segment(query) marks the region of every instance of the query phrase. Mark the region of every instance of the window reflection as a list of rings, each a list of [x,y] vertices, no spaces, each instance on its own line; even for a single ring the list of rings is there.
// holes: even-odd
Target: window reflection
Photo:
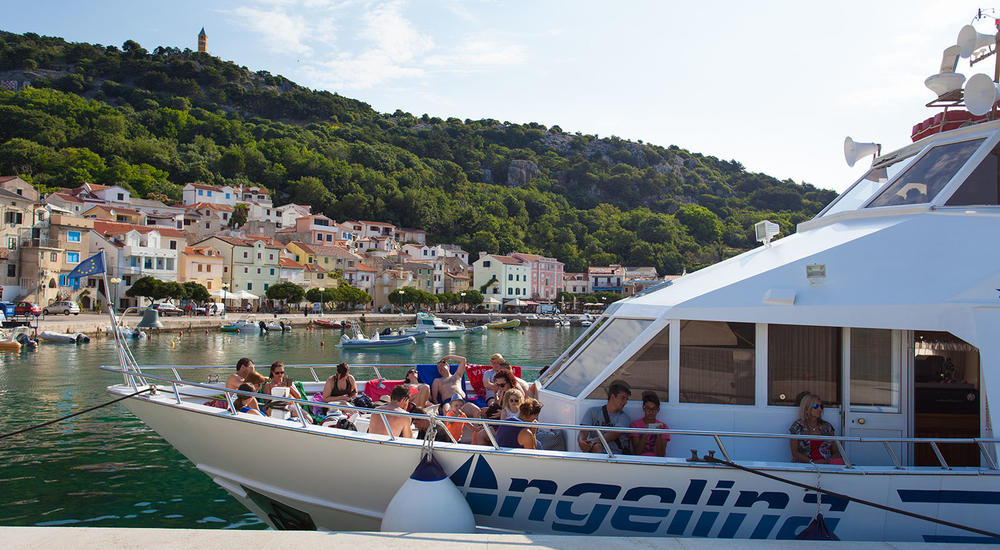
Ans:
[[[918,160],[898,179],[886,189],[873,201],[867,206],[871,208],[876,207],[927,203],[934,199],[938,193],[952,178],[982,143],[984,139],[979,139],[938,146],[931,149],[928,153]]]
[[[893,162],[872,168],[846,192],[844,193],[824,211],[819,215],[824,216],[844,211],[854,210],[858,208],[871,198],[882,186],[898,174],[907,164],[912,155],[898,159]]]
[[[997,205],[1000,201],[1000,171],[998,171],[998,155],[1000,155],[1000,146],[989,153],[967,179],[946,202],[946,206]]]
[[[599,375],[608,364],[613,360],[651,324],[652,320],[643,320],[618,318],[608,322],[606,328],[586,343],[586,346],[546,388],[556,392],[571,396],[576,396]]]
[[[624,363],[587,397],[594,399],[602,399],[606,398],[611,381],[620,379],[626,381],[630,384],[634,397],[641,396],[644,391],[649,390],[654,391],[663,403],[668,400],[669,333],[670,324],[668,324],[641,349]]]

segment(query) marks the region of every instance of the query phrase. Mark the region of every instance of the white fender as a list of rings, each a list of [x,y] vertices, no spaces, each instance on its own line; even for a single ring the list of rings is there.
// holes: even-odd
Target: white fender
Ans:
[[[475,521],[471,510],[465,498],[432,456],[428,453],[392,498],[386,509],[380,528],[382,532],[428,532],[451,533],[472,533],[475,529]]]

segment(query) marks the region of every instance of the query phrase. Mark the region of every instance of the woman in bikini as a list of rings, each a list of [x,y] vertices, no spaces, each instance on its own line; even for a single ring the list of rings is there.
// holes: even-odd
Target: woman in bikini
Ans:
[[[322,394],[324,402],[349,404],[352,399],[357,396],[357,384],[355,379],[350,373],[349,366],[345,363],[341,363],[336,366],[336,374],[330,376],[326,381]]]

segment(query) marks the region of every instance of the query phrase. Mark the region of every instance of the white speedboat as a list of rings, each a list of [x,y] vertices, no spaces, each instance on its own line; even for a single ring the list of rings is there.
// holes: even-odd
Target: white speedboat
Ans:
[[[757,224],[761,246],[658,288],[614,303],[539,379],[539,398],[544,404],[540,426],[566,431],[569,450],[530,450],[436,442],[432,453],[464,496],[478,526],[555,534],[792,539],[821,512],[828,528],[844,540],[951,542],[993,542],[1000,513],[1000,474],[993,426],[1000,424],[1000,406],[986,407],[991,395],[1000,397],[1000,256],[988,245],[1000,230],[1000,122],[971,117],[965,127],[927,135],[907,146],[876,157],[870,170],[813,219],[799,224],[795,234],[774,241],[777,224]],[[275,528],[375,529],[423,451],[424,442],[250,416],[201,404],[221,387],[182,380],[168,368],[143,368],[125,361],[121,369],[127,383],[109,387],[111,394],[128,395],[154,382],[167,389],[125,400],[126,406],[264,522]],[[674,428],[644,433],[672,435],[664,457],[615,454],[605,442],[615,428],[578,426],[588,410],[603,405],[609,383],[624,377],[633,388],[624,413],[641,418],[640,394],[653,391],[663,404],[658,417]],[[799,415],[798,397],[808,392],[819,396],[836,436],[791,435],[788,428]],[[790,450],[803,440],[809,453],[822,440],[831,442],[845,464],[795,463]],[[234,452],[248,441],[274,448],[295,448],[277,469],[250,454]],[[596,454],[579,452],[575,435],[582,429],[597,431]],[[350,471],[350,484],[330,475],[329,456],[344,464],[365,464]]]
[[[281,319],[276,321],[274,320],[266,323],[266,328],[268,331],[285,332],[291,331],[292,326],[289,319]]]
[[[461,338],[466,332],[465,326],[449,324],[432,314],[425,312],[418,312],[416,317],[415,326],[402,329],[405,335],[412,335],[422,332],[426,332],[426,338]]]

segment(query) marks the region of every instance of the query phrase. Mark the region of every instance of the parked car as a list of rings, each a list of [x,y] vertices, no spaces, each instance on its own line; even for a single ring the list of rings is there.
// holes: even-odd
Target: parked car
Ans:
[[[178,316],[183,315],[184,311],[168,303],[157,303],[150,306],[154,309],[158,310],[161,315],[166,316]]]
[[[69,301],[60,301],[43,308],[42,313],[47,315],[52,314],[63,314],[67,315],[71,314],[78,315],[81,311],[79,307],[75,302]]]
[[[28,302],[18,302],[14,308],[14,315],[40,315],[42,312],[41,308],[36,304]]]

